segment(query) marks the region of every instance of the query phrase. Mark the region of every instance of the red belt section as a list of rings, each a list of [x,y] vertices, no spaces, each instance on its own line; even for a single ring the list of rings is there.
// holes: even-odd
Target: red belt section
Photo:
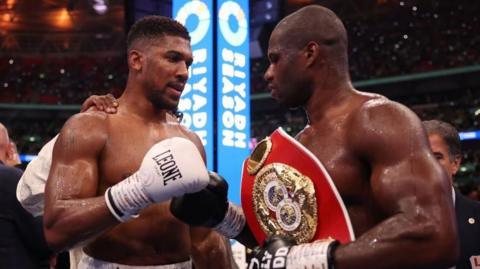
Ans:
[[[290,136],[284,130],[279,128],[270,135],[272,146],[271,151],[265,161],[264,166],[273,163],[282,163],[291,166],[312,180],[314,185],[317,204],[317,229],[313,240],[323,239],[331,237],[343,243],[347,243],[355,239],[350,220],[348,214],[341,198],[333,182],[325,168],[313,154],[296,140]],[[244,213],[249,227],[258,243],[262,244],[266,236],[259,223],[254,211],[253,190],[255,179],[255,175],[249,175],[247,171],[247,160],[244,161],[242,173],[242,179],[241,200]]]

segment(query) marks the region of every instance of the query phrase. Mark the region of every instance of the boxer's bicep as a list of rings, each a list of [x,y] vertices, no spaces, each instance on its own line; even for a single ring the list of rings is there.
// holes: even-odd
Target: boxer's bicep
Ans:
[[[428,149],[428,141],[418,118],[409,110],[398,104],[389,101],[369,104],[355,115],[349,139],[352,149],[370,170],[369,184],[371,188],[370,193],[373,202],[372,211],[382,220],[362,234],[352,243],[340,246],[335,253],[336,267],[341,268],[420,268],[441,267],[450,262],[456,249],[452,202],[446,177]]]
[[[103,129],[98,129],[98,126],[90,120],[80,116],[72,119],[67,122],[61,132],[53,150],[52,165],[47,182],[46,193],[49,201],[64,200],[92,197],[96,195],[98,183],[98,166],[97,162],[98,156],[104,144],[105,136]]]
[[[105,204],[103,197],[97,197],[98,175],[98,166],[97,161],[106,139],[106,131],[103,122],[96,119],[87,113],[83,113],[73,117],[65,124],[53,149],[52,165],[45,189],[45,200],[44,229],[47,241],[52,249],[59,250],[67,248],[85,240],[97,234],[113,221]]]
[[[387,213],[394,214],[399,212],[416,214],[421,211],[426,215],[431,216],[435,215],[433,207],[440,204],[445,206],[445,197],[450,199],[448,179],[445,175],[428,148],[428,142],[419,121],[415,119],[403,118],[399,116],[384,128],[390,130],[387,136],[377,138],[369,159],[372,171],[370,180],[372,192],[378,204],[382,206]]]
[[[428,148],[428,141],[420,121],[415,114],[401,105],[391,102],[385,102],[365,108],[359,115],[357,125],[353,127],[358,131],[359,136],[352,136],[354,139],[360,137],[355,143],[355,149],[357,153],[369,166],[371,171],[370,182],[372,193],[377,203],[384,209],[386,214],[393,214],[407,210],[416,210],[411,206],[427,206],[438,199],[434,196],[442,195],[445,190],[445,178]]]
[[[390,129],[388,137],[381,138],[377,137],[377,143],[370,154],[371,175],[370,182],[373,197],[376,202],[390,218],[390,237],[395,238],[399,242],[413,240],[422,240],[425,245],[436,245],[441,248],[441,244],[451,242],[454,233],[454,210],[452,204],[451,189],[448,178],[428,148],[428,142],[419,121],[401,115],[392,119],[392,124],[386,124],[385,128]]]
[[[427,152],[421,150],[405,153],[390,153],[390,156],[383,161],[375,161],[371,162],[372,173],[370,179],[370,183],[373,196],[376,202],[384,211],[388,215],[392,215],[400,213],[405,214],[409,214],[413,218],[422,216],[431,219],[436,219],[438,211],[432,210],[439,205],[445,205],[449,197],[448,186],[448,180],[444,176],[440,167],[437,166],[434,159],[429,157]]]

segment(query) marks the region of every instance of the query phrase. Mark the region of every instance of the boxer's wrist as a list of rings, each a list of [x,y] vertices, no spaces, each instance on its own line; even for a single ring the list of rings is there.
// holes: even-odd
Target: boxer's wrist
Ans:
[[[106,203],[110,211],[119,221],[123,222],[138,214],[139,211],[153,203],[160,202],[165,202],[173,197],[189,193],[197,192],[206,187],[209,182],[209,175],[202,157],[195,144],[189,140],[179,137],[172,137],[161,141],[153,145],[146,153],[138,170],[132,175],[108,189],[105,194]]]
[[[337,240],[336,240],[330,244],[327,251],[327,257],[328,265],[329,265],[328,269],[335,269],[334,250],[335,252],[336,248],[340,245],[340,242]]]
[[[287,262],[286,269],[314,268],[322,268],[333,269],[334,262],[332,254],[336,246],[338,246],[339,242],[335,240],[331,239],[322,240],[316,241],[312,243],[299,245],[291,247],[291,248],[287,256]]]
[[[125,222],[131,218],[138,216],[138,212],[149,205],[154,202],[147,196],[143,190],[139,179],[137,173],[134,174],[115,185],[107,189],[105,193],[105,198],[107,206],[114,217],[121,222]]]
[[[242,208],[229,202],[228,203],[228,207],[225,216],[221,222],[214,227],[216,231],[228,238],[234,238],[240,234],[244,228],[246,221]]]

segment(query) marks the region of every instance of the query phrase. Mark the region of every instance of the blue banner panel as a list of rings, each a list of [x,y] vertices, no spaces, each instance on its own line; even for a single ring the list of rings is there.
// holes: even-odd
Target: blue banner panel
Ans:
[[[240,184],[242,163],[249,153],[250,131],[250,107],[249,58],[249,13],[248,0],[236,0],[230,1],[218,0],[217,7],[217,90],[217,171],[229,181],[229,199],[240,204]]]
[[[214,166],[213,143],[213,121],[214,117],[213,110],[213,30],[213,4],[212,0],[173,0],[173,13],[175,19],[187,27],[191,37],[191,43],[193,55],[193,63],[189,70],[189,79],[181,98],[179,105],[179,111],[184,113],[182,123],[199,136],[205,148],[207,159],[208,169],[213,170]]]
[[[465,140],[476,140],[480,139],[480,131],[476,130],[476,131],[461,132],[460,131],[459,136],[462,141]]]

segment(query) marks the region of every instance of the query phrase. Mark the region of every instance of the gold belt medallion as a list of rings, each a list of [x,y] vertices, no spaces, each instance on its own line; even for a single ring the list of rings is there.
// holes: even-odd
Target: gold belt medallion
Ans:
[[[256,175],[253,190],[253,197],[255,213],[262,229],[267,235],[278,234],[293,237],[298,244],[310,242],[313,238],[315,234],[317,226],[317,206],[314,185],[310,178],[302,174],[294,168],[288,165],[280,163],[271,163],[261,168]]]

